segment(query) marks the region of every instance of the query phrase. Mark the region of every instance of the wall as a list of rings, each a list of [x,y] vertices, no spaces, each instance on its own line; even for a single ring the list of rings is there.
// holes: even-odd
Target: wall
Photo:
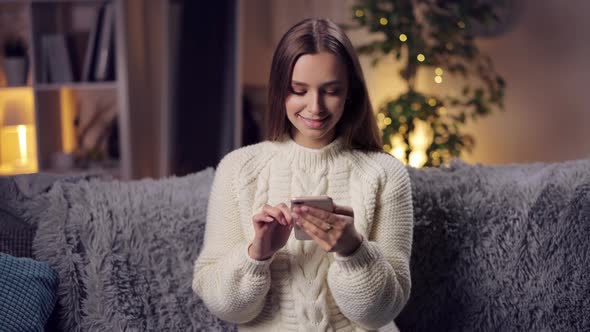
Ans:
[[[590,77],[590,21],[588,17],[590,2],[583,0],[560,1],[556,0],[539,0],[527,2],[522,18],[513,31],[497,39],[482,41],[481,46],[492,58],[497,68],[509,84],[506,97],[506,113],[496,115],[470,126],[470,131],[477,133],[478,147],[471,160],[489,163],[497,163],[536,161],[558,161],[590,157],[590,108],[587,88]]]

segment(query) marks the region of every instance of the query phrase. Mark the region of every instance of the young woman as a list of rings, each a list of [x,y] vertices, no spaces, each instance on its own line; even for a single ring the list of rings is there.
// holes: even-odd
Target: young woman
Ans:
[[[274,53],[269,84],[268,140],[238,149],[225,156],[218,166],[210,196],[203,248],[195,264],[193,288],[213,314],[224,320],[237,323],[240,331],[336,331],[397,330],[393,320],[401,311],[409,297],[411,285],[409,265],[413,232],[413,215],[411,187],[407,171],[402,163],[382,151],[380,138],[357,55],[345,33],[332,21],[321,19],[307,19],[292,27],[283,37]],[[335,203],[332,212],[306,206],[290,209],[290,198],[302,196],[328,195]],[[295,239],[292,229],[296,224],[312,239],[307,241]]]

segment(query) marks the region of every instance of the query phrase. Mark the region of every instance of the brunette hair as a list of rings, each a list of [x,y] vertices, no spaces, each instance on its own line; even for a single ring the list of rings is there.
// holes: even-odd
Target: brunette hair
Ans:
[[[342,117],[336,127],[336,134],[343,137],[344,144],[351,148],[372,151],[383,151],[382,142],[368,94],[361,67],[356,53],[350,41],[342,29],[335,23],[327,19],[312,18],[304,20],[290,28],[281,39],[274,53],[269,80],[268,101],[268,108],[266,114],[266,140],[280,141],[285,139],[289,133],[291,125],[286,114],[285,102],[290,90],[293,68],[299,57],[306,54],[316,54],[320,52],[330,52],[342,61],[347,69],[348,81],[348,95]]]

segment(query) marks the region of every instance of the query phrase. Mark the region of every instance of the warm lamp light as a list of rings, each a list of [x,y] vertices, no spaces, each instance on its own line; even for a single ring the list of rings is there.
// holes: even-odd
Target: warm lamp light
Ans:
[[[23,92],[16,90],[9,92],[13,92],[15,98],[5,99],[0,99],[0,174],[8,175],[37,172],[38,168],[36,153],[36,136],[32,112],[32,96],[29,91]],[[27,105],[30,100],[31,104]]]
[[[398,133],[399,134],[391,135],[390,138],[390,144],[391,148],[388,152],[399,160],[403,162],[404,164],[408,164],[407,163],[405,152],[407,148],[407,146],[404,141],[403,136]]]
[[[427,157],[425,151],[424,151],[418,150],[420,151],[412,151],[409,156],[409,164],[413,167],[418,168],[422,166],[426,163],[427,159]]]
[[[419,168],[423,166],[427,161],[427,157],[426,152],[427,148],[431,145],[432,141],[433,134],[432,130],[427,123],[421,120],[415,119],[414,124],[415,130],[410,134],[409,139],[412,150],[409,157],[409,164],[413,167]]]

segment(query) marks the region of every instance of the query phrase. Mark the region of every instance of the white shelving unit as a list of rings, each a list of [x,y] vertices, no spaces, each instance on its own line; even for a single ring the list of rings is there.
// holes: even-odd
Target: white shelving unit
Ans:
[[[33,113],[35,138],[36,152],[39,172],[80,172],[79,164],[67,166],[71,154],[82,145],[96,145],[95,153],[96,159],[91,164],[94,171],[102,169],[122,179],[133,178],[131,149],[128,90],[125,20],[125,4],[123,0],[0,0],[0,45],[11,35],[17,35],[25,40],[28,48],[29,72],[26,86],[8,88],[2,66],[3,58],[0,54],[0,128],[2,124],[3,101],[13,99],[22,101],[23,105],[32,104],[33,109],[24,111]],[[47,55],[42,40],[47,34],[59,34],[65,36],[91,34],[100,10],[105,3],[112,4],[114,21],[113,32],[114,43],[113,66],[114,77],[106,81],[82,81],[78,78],[70,82],[55,80],[47,80]],[[77,138],[89,122],[95,123],[86,133],[83,143]],[[0,149],[9,148],[6,142],[0,141]],[[111,127],[110,131],[102,131],[101,127]],[[17,174],[17,170],[7,174]],[[105,135],[111,138],[109,143]],[[93,141],[102,141],[99,145]]]

